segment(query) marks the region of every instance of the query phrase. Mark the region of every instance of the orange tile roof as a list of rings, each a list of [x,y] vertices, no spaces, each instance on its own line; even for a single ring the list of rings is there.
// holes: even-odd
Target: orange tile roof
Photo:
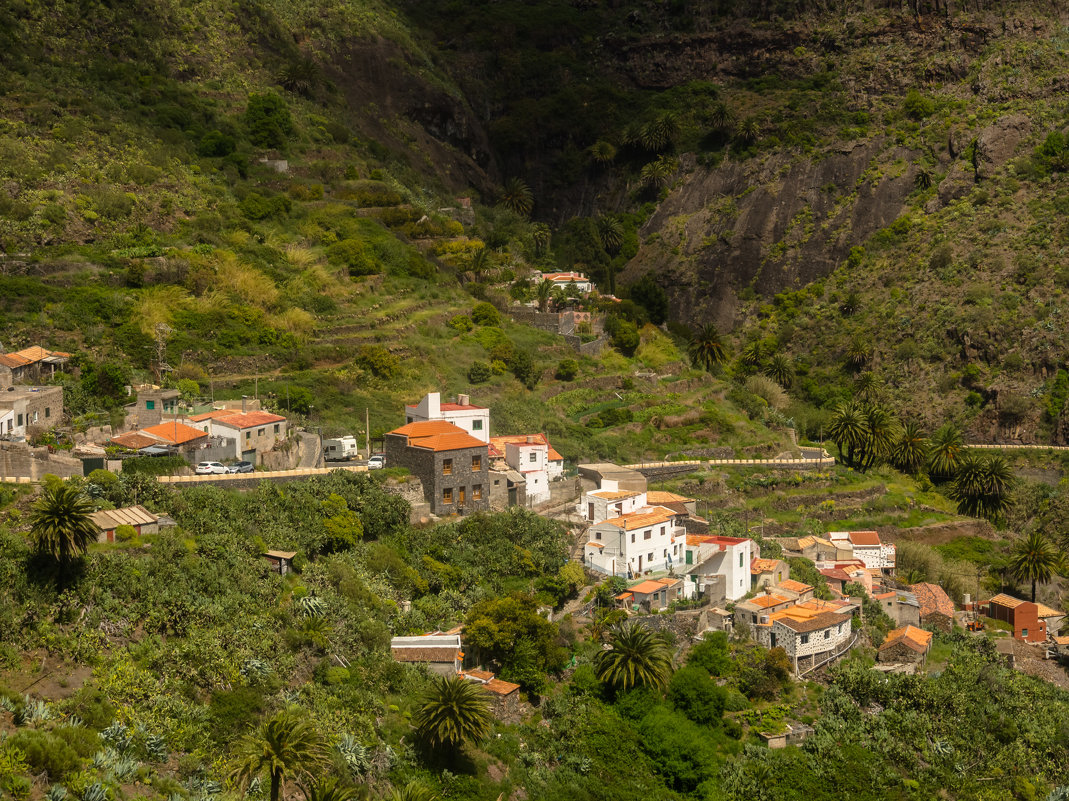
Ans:
[[[1056,616],[1064,616],[1065,613],[1056,610],[1043,604],[1036,602],[1037,610],[1037,616],[1040,618],[1044,618]]]
[[[157,438],[153,437],[137,432],[130,432],[128,433],[111,437],[110,442],[121,447],[136,450],[154,445],[158,445],[161,441]]]
[[[819,613],[806,619],[801,619],[795,616],[785,616],[779,619],[779,622],[798,633],[808,633],[843,623],[851,620],[848,615],[828,611]]]
[[[850,532],[847,537],[853,545],[870,546],[877,546],[881,544],[880,538],[878,532],[874,531],[861,531],[857,532]]]
[[[613,491],[605,490],[603,491],[597,491],[589,493],[592,496],[608,500],[617,500],[625,498],[637,496],[641,493],[637,491]]]
[[[801,582],[790,579],[782,581],[776,586],[779,588],[798,593],[802,593],[810,591],[814,589],[812,586]]]
[[[209,436],[203,431],[176,421],[171,421],[142,429],[146,433],[176,445],[184,444],[200,438],[205,438]]]
[[[15,356],[25,360],[26,364],[33,363],[49,357],[56,357],[69,358],[71,354],[64,352],[56,352],[50,351],[39,346],[31,346],[7,355],[11,356]]]
[[[780,560],[763,558],[756,558],[751,561],[751,573],[756,575],[765,572],[772,572],[776,570],[779,564]]]
[[[615,595],[615,600],[624,601],[633,598],[633,593],[629,592],[624,592],[616,596]]]
[[[873,599],[880,600],[885,600],[896,596],[896,592],[890,591],[873,595]]]
[[[674,584],[678,581],[674,579],[656,579],[654,580],[648,580],[629,588],[629,592],[641,594],[652,594]]]
[[[419,437],[410,437],[408,442],[409,446],[437,452],[473,448],[483,448],[487,445],[480,440],[462,431],[457,433],[448,433]]]
[[[681,503],[693,502],[695,499],[665,491],[647,491],[647,499],[649,503],[654,504]]]
[[[474,669],[472,670],[463,671],[461,675],[462,675],[483,681],[488,681],[494,678],[495,674],[489,671]]]
[[[490,456],[503,458],[505,455],[505,446],[509,444],[526,444],[527,436],[538,437],[541,443],[547,446],[548,450],[548,459],[551,461],[562,461],[563,457],[555,450],[544,433],[529,435],[507,435],[492,437],[490,439]]]
[[[1069,646],[1069,636],[1053,636],[1054,643],[1060,646]]]
[[[1006,608],[1013,609],[1022,604],[1026,602],[1025,601],[1003,593],[999,593],[985,603],[995,603]]]
[[[261,411],[252,411],[252,412],[227,415],[221,418],[216,418],[219,423],[226,426],[236,428],[240,430],[262,426],[274,423],[285,422],[286,418],[277,414]]]
[[[447,421],[439,420],[432,420],[430,421],[417,421],[403,426],[386,433],[390,434],[403,435],[410,437],[423,437],[438,434],[451,433],[464,430]]]
[[[906,626],[890,631],[878,650],[882,651],[895,645],[901,643],[920,653],[926,652],[933,638],[933,633],[907,624]]]
[[[191,416],[188,419],[193,422],[201,422],[210,419],[217,419],[241,413],[237,410],[231,409],[218,409],[207,412]]]
[[[662,507],[644,507],[637,511],[603,521],[603,522],[628,531],[648,526],[656,525],[671,519],[676,514],[672,510]]]
[[[940,586],[929,583],[918,583],[908,588],[916,597],[920,607],[920,613],[922,617],[932,613],[939,613],[953,618],[954,612],[954,605],[948,595]],[[1010,596],[1001,596],[1008,598]]]
[[[496,695],[503,696],[509,695],[519,690],[520,685],[502,680],[497,678],[493,678],[483,685],[486,690]]]
[[[588,541],[586,545],[591,546],[601,549],[604,548],[604,544],[596,541]]]
[[[0,354],[0,364],[9,368],[17,368],[30,363],[29,361],[14,354]]]
[[[771,594],[767,594],[754,597],[748,602],[760,608],[767,608],[785,603],[791,603],[792,599],[787,597]]]

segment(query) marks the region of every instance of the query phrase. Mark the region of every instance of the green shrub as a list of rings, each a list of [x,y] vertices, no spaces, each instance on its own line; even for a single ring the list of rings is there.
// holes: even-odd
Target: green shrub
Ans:
[[[390,379],[396,374],[399,363],[398,357],[382,346],[366,344],[360,347],[356,360],[360,367],[381,379]]]
[[[128,542],[134,539],[137,535],[137,531],[133,526],[127,525],[119,525],[115,531],[115,539],[120,542]]]
[[[23,753],[26,763],[37,773],[45,772],[53,782],[58,781],[68,774],[79,770],[81,766],[81,759],[76,751],[63,739],[52,732],[30,729],[19,729],[5,741],[7,748],[17,748]]]
[[[251,687],[237,687],[231,690],[221,690],[213,693],[209,708],[212,733],[217,742],[223,743],[249,728],[265,708],[263,696],[260,691]]]
[[[575,359],[567,358],[562,360],[558,365],[554,376],[559,380],[566,381],[571,381],[575,379],[579,371],[579,362]]]
[[[244,118],[250,141],[255,145],[260,147],[282,149],[293,128],[291,116],[284,99],[274,93],[250,94]]]
[[[907,94],[903,104],[903,110],[906,115],[912,119],[919,121],[931,115],[935,109],[935,104],[931,99],[922,95],[915,89],[910,89]]]
[[[256,221],[274,217],[283,217],[289,213],[292,206],[291,202],[287,197],[280,195],[265,197],[256,192],[250,192],[240,203],[241,212],[247,219]]]
[[[234,152],[236,148],[236,143],[233,137],[218,130],[211,130],[202,137],[197,146],[197,155],[204,157],[224,157]]]
[[[332,244],[327,250],[327,259],[333,263],[347,266],[350,276],[363,276],[380,273],[381,269],[371,249],[361,240],[350,238]]]
[[[500,326],[501,322],[501,316],[497,309],[491,304],[487,302],[482,302],[475,305],[471,314],[471,319],[475,324],[483,326]]]
[[[490,365],[480,361],[474,361],[470,367],[467,374],[469,382],[476,384],[482,383],[489,380],[493,373]]]
[[[474,328],[474,324],[470,316],[463,314],[458,314],[451,318],[448,323],[449,327],[457,331],[462,333],[470,331]]]
[[[402,202],[401,196],[387,184],[376,180],[360,180],[340,188],[334,193],[339,199],[350,200],[360,207],[385,207],[396,206]]]
[[[111,472],[101,469],[92,470],[87,478],[88,482],[102,489],[109,490],[117,486],[119,482],[118,476]]]

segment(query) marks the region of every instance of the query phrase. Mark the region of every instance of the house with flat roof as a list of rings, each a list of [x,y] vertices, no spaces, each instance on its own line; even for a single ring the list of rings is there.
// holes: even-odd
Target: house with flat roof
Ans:
[[[405,406],[406,424],[422,422],[444,421],[452,424],[488,445],[490,441],[490,408],[475,405],[470,402],[470,396],[466,394],[458,395],[456,402],[442,402],[440,392],[432,392],[425,395],[417,404]]]
[[[871,594],[872,600],[879,603],[884,612],[899,626],[911,626],[918,627],[922,626],[920,603],[914,593],[905,590],[889,589],[885,591],[878,591]]]
[[[644,507],[600,522],[588,528],[588,541],[584,548],[584,563],[589,569],[610,575],[637,576],[645,572],[666,570],[681,563],[686,543],[686,532],[683,526],[683,516],[665,507]]]
[[[566,291],[569,286],[574,284],[577,290],[582,294],[590,293],[594,289],[594,285],[585,274],[573,271],[561,272],[542,273],[540,278],[544,281],[549,281],[554,288],[559,288]]]
[[[461,428],[449,422],[439,420],[413,422],[385,434],[386,464],[391,467],[404,467],[421,480],[425,499],[435,515],[462,514],[489,508],[489,461],[487,444]]]
[[[682,566],[677,566],[677,570],[686,574],[695,581],[698,588],[709,602],[733,601],[743,597],[751,590],[750,570],[753,541],[747,538],[743,538],[686,533],[685,538],[685,548]],[[678,515],[682,515],[681,510],[670,507],[662,507],[669,508]]]
[[[511,444],[529,444],[533,442],[541,442],[546,448],[546,472],[550,481],[563,477],[564,469],[564,460],[561,454],[554,448],[544,433],[494,436],[489,438],[489,453],[491,460],[499,459],[507,461],[507,447]]]
[[[9,386],[0,390],[0,421],[3,425],[0,435],[8,439],[20,439],[30,437],[62,424],[64,412],[63,399],[63,388],[59,386]]]
[[[491,468],[498,473],[503,473],[512,483],[523,487],[524,505],[533,506],[549,500],[551,496],[549,483],[558,467],[551,467],[551,449],[543,435],[492,437],[488,446]],[[560,461],[558,476],[564,471]],[[552,451],[559,459],[560,455]],[[513,501],[508,505],[517,505]]]
[[[852,553],[853,558],[860,559],[868,569],[877,569],[885,573],[893,572],[896,562],[896,546],[892,543],[883,543],[877,531],[858,531],[854,532],[832,532],[828,533],[828,539],[840,548],[848,546]]]
[[[647,505],[646,492],[641,490],[623,489],[597,489],[586,492],[582,495],[577,506],[578,513],[590,524],[596,524],[611,518],[629,514]]]

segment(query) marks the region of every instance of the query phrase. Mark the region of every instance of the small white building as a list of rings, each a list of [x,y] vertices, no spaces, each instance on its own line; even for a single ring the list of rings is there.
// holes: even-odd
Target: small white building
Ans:
[[[589,539],[584,548],[584,562],[590,569],[611,575],[636,576],[644,572],[665,570],[682,562],[686,540],[686,534],[682,516],[668,508],[647,506],[630,513],[602,521],[590,527],[588,531]]]
[[[470,404],[470,396],[464,394],[458,395],[456,403],[442,403],[439,392],[427,393],[417,404],[405,406],[406,423],[433,421],[443,420],[457,426],[488,445],[490,441],[490,409]]]
[[[491,459],[499,459],[506,460],[508,444],[523,444],[540,443],[546,446],[546,472],[550,481],[562,478],[564,471],[564,460],[560,453],[555,450],[544,433],[532,434],[506,435],[489,437],[489,455]],[[516,468],[509,462],[510,467]]]
[[[548,447],[542,442],[531,436],[524,442],[508,443],[505,447],[505,460],[507,465],[522,475],[525,481],[527,503],[530,505],[536,505],[550,499],[548,467]]]
[[[685,547],[682,571],[696,578],[700,588],[707,576],[723,576],[725,599],[734,602],[750,592],[750,570],[752,541],[747,538],[685,534],[684,539]]]
[[[577,512],[591,524],[597,524],[609,519],[632,513],[647,505],[647,497],[645,492],[634,490],[599,489],[584,493],[577,506]]]
[[[542,273],[542,280],[551,282],[553,287],[565,290],[570,284],[574,284],[579,292],[583,294],[589,293],[594,290],[594,286],[590,279],[583,274],[578,272],[555,272],[551,273]]]
[[[5,436],[13,436],[14,432],[15,412],[11,410],[0,409],[0,437]]]
[[[858,531],[854,532],[830,532],[827,537],[839,548],[849,547],[852,551],[854,559],[860,559],[868,569],[877,569],[887,572],[893,571],[896,563],[896,548],[894,544],[881,542],[878,532],[874,531]]]

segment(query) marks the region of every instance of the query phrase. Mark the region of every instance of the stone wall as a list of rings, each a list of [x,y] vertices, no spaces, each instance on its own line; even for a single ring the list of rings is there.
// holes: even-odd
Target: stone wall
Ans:
[[[675,636],[677,647],[684,646],[699,639],[709,626],[707,608],[688,610],[667,614],[644,615],[632,616],[629,620],[654,631],[669,631]]]
[[[64,478],[83,475],[82,461],[60,453],[50,453],[46,447],[32,448],[22,443],[0,442],[0,478],[26,478],[37,481],[46,474],[53,474]]]

